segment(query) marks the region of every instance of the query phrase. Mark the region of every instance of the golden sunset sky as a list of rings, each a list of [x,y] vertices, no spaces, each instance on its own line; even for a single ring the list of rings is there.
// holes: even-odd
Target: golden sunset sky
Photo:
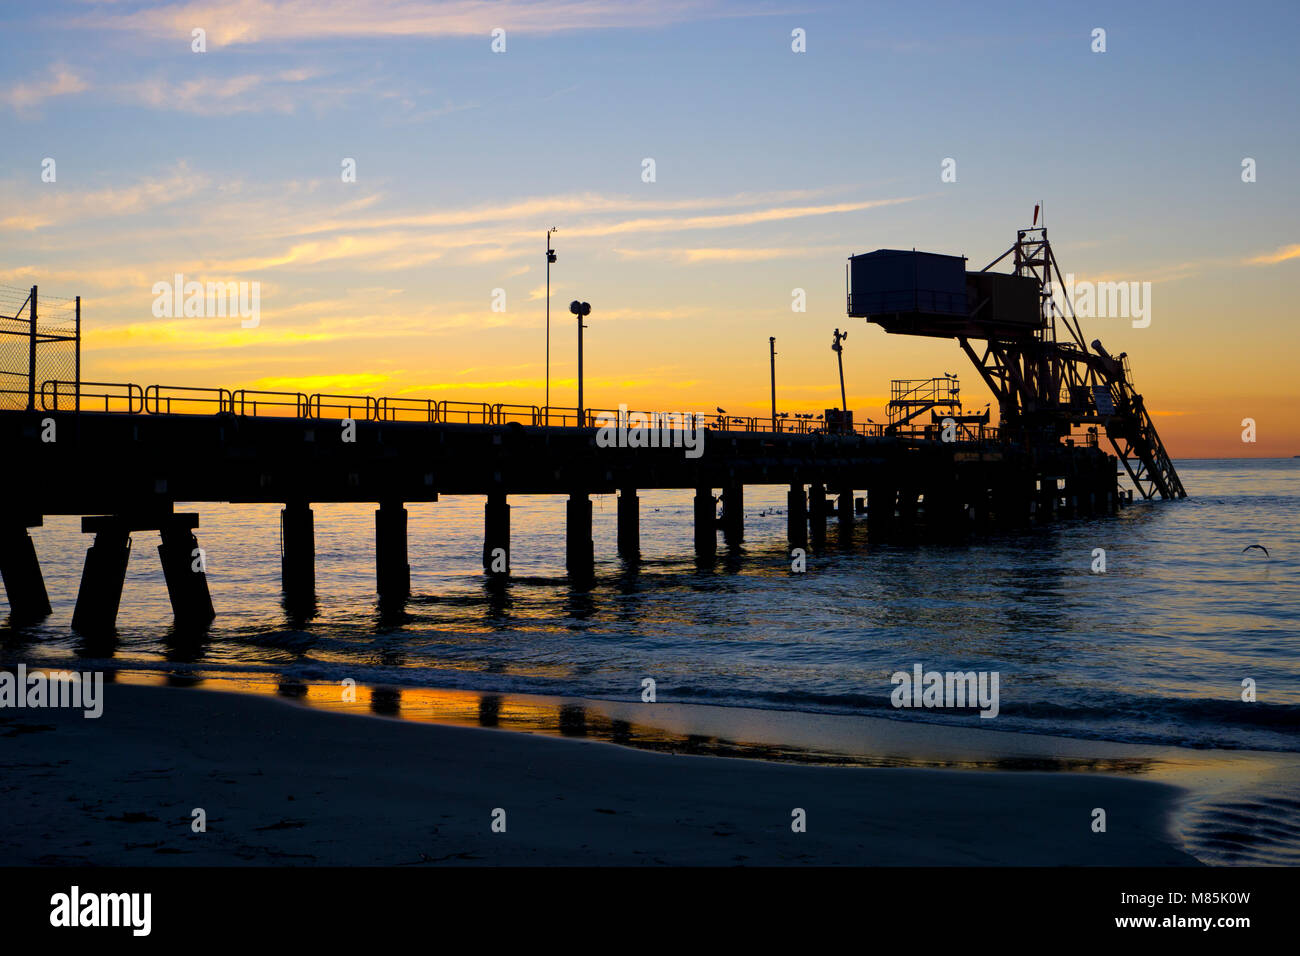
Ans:
[[[777,336],[779,407],[814,412],[839,403],[831,331],[850,330],[844,355],[849,404],[859,420],[883,420],[890,379],[959,373],[968,404],[979,410],[989,397],[953,341],[900,338],[844,314],[845,258],[883,246],[966,255],[977,269],[1006,250],[1041,200],[1061,268],[1082,280],[1151,282],[1150,327],[1115,318],[1084,320],[1085,334],[1130,357],[1137,385],[1175,458],[1300,455],[1296,282],[1300,274],[1292,45],[1300,18],[1290,4],[1063,5],[1048,18],[1038,4],[1008,5],[995,15],[963,4],[914,5],[682,3],[219,0],[193,3],[73,2],[3,9],[0,67],[0,285],[84,298],[84,379],[544,404],[546,229],[557,226],[552,287],[552,405],[575,404],[576,334],[570,299],[592,303],[586,336],[587,405],[767,414],[769,334]],[[237,318],[155,318],[153,286],[180,273],[187,279],[260,283],[260,324],[242,329]],[[1257,421],[1258,442],[1241,441],[1244,418]],[[792,290],[806,290],[807,312],[792,312]],[[943,159],[955,159],[956,182],[940,181]],[[1107,50],[1094,53],[1093,29],[1105,28]],[[1242,181],[1243,160],[1255,160],[1256,182]],[[806,53],[792,50],[792,31],[804,30]],[[196,28],[205,29],[206,51],[192,51]],[[342,181],[346,159],[355,160],[356,182]],[[496,28],[505,30],[505,52],[491,49]],[[654,159],[655,181],[643,181],[644,159]]]

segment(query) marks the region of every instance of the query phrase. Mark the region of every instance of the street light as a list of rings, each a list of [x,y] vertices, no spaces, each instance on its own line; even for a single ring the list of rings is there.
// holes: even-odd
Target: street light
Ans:
[[[770,356],[771,392],[771,405],[772,425],[773,431],[779,431],[779,423],[777,419],[776,404],[775,358],[777,354],[775,350],[775,336],[769,336]]]
[[[834,332],[834,338],[832,349],[837,355],[841,388],[842,404],[842,408],[845,418],[847,418],[847,404],[845,392],[843,366],[842,354],[843,348],[842,341],[847,339],[848,332],[842,332],[837,327]]]
[[[570,305],[570,311],[577,318],[578,324],[578,391],[577,410],[578,426],[582,427],[584,423],[583,372],[583,329],[586,327],[582,320],[592,311],[589,303],[573,300]]]
[[[549,313],[550,297],[550,265],[556,261],[556,254],[551,245],[551,235],[557,231],[556,226],[547,230],[547,256],[546,297],[546,396],[545,404],[546,408],[546,423],[549,424],[549,410],[550,404],[549,389],[550,317]]]

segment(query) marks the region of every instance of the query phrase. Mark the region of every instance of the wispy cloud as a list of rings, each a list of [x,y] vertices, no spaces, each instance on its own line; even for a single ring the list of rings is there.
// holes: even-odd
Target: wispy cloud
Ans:
[[[167,3],[128,13],[95,13],[82,21],[98,28],[126,30],[159,37],[189,37],[195,27],[206,30],[209,49],[241,45],[347,37],[438,37],[481,36],[487,44],[491,30],[502,27],[509,34],[544,34],[582,30],[658,27],[682,22],[770,14],[770,8],[753,4],[665,0],[469,0],[424,3],[419,0],[194,0],[182,3]]]
[[[81,76],[65,65],[56,63],[49,70],[45,78],[32,82],[19,83],[0,93],[0,100],[16,110],[25,110],[33,108],[50,98],[82,92],[88,88],[88,84]]]
[[[613,251],[622,258],[629,260],[667,260],[688,264],[711,263],[735,263],[822,256],[839,252],[838,248],[806,246],[793,247],[752,248],[745,247],[665,248],[636,249],[618,248]]]
[[[1275,264],[1293,259],[1300,258],[1300,243],[1284,246],[1270,253],[1265,253],[1246,260],[1248,264],[1257,265],[1270,265]]]
[[[255,387],[267,390],[300,390],[312,393],[362,391],[390,380],[393,376],[386,374],[355,373],[349,374],[266,377],[254,381]]]
[[[200,115],[230,115],[247,112],[293,112],[301,96],[295,86],[315,78],[318,74],[311,70],[293,69],[270,74],[250,73],[224,77],[208,77],[192,79],[177,83],[164,79],[152,79],[126,84],[118,88],[118,93],[155,109],[192,113]]]
[[[11,184],[0,189],[6,208],[13,211],[0,220],[0,228],[29,230],[58,225],[71,225],[88,219],[131,216],[161,206],[190,198],[209,184],[208,176],[193,171],[183,162],[161,176],[145,177],[130,185],[85,191],[62,191],[52,184],[45,194]]]

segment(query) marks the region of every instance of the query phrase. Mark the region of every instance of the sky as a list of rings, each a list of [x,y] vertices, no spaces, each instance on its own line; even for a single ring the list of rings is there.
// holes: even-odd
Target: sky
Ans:
[[[1060,267],[1082,281],[1150,282],[1150,325],[1110,317],[1083,319],[1084,334],[1130,356],[1135,382],[1175,458],[1300,455],[1300,342],[1294,286],[1300,273],[1300,147],[1295,109],[1300,5],[1277,3],[785,3],[753,2],[302,0],[48,0],[0,7],[0,291],[38,285],[43,298],[83,296],[83,379],[543,405],[546,399],[546,230],[556,227],[551,284],[551,405],[575,405],[577,334],[571,299],[592,304],[584,339],[587,406],[765,415],[769,406],[768,336],[776,336],[778,407],[814,413],[839,404],[832,331],[849,330],[843,357],[849,408],[882,422],[891,380],[957,373],[976,411],[989,396],[954,341],[896,336],[845,314],[845,258],[884,246],[964,255],[979,269],[1008,249],[1040,201]],[[157,283],[184,280],[258,283],[259,318],[155,316]]]

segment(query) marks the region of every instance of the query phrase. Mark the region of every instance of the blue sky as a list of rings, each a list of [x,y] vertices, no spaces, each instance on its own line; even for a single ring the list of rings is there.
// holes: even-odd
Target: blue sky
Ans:
[[[1188,449],[1235,437],[1238,418],[1274,416],[1292,442],[1300,405],[1290,385],[1297,236],[1296,4],[1036,4],[420,3],[403,0],[146,2],[9,3],[0,12],[0,284],[86,296],[88,370],[102,378],[248,385],[309,379],[381,394],[425,390],[540,403],[544,229],[558,225],[552,380],[572,381],[572,335],[564,305],[576,295],[593,303],[588,390],[604,405],[766,405],[766,336],[778,335],[791,408],[832,405],[830,330],[849,326],[850,403],[870,415],[894,378],[931,375],[958,364],[952,343],[899,340],[843,316],[843,258],[882,246],[967,254],[976,268],[1003,251],[1041,198],[1062,265],[1081,276],[1153,281],[1159,300],[1151,329],[1095,328],[1115,351],[1125,350]],[[261,281],[265,321],[257,331],[151,317],[149,286],[176,273]],[[808,313],[790,312],[792,288],[808,290]],[[1241,183],[1242,158],[1258,161],[1258,182]],[[207,53],[191,52],[191,28],[207,30]],[[939,182],[943,158],[957,160],[957,182]],[[340,182],[342,158],[357,160],[357,182]],[[40,182],[43,158],[57,160],[57,182]],[[508,292],[506,313],[488,310],[495,288]],[[491,52],[492,28],[506,29],[506,53]],[[806,30],[807,53],[791,52],[792,29]],[[643,158],[656,160],[656,182],[641,182]],[[1091,51],[1095,27],[1106,29],[1106,53]]]

